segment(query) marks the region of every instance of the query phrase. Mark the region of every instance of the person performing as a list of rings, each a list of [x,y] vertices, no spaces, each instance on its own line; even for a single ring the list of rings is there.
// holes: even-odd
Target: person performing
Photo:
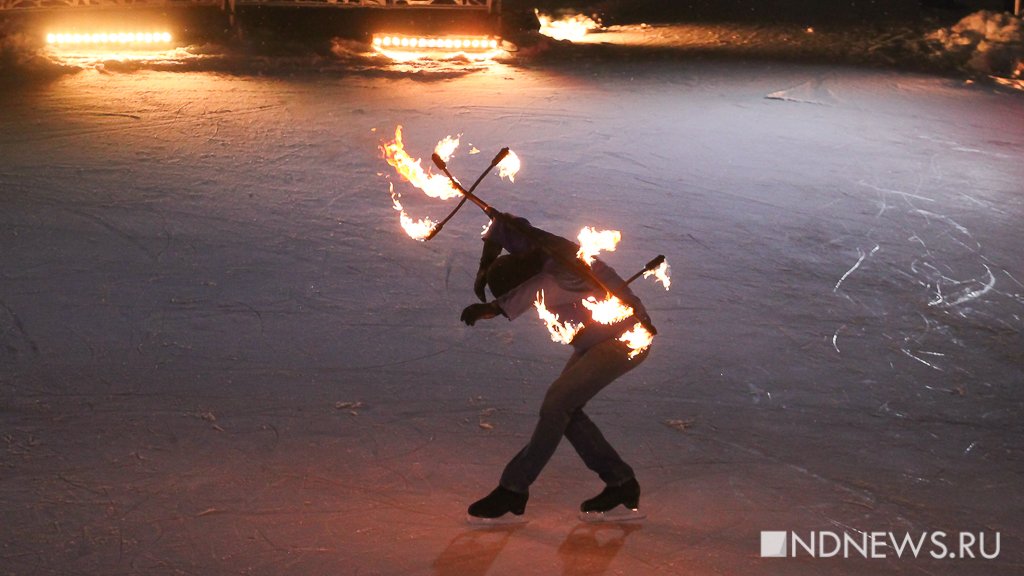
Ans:
[[[612,324],[602,324],[592,320],[590,311],[581,304],[589,295],[602,300],[607,294],[566,265],[567,259],[575,259],[579,246],[574,242],[532,226],[526,219],[495,211],[491,214],[491,224],[483,236],[484,244],[474,288],[476,295],[484,303],[474,303],[463,310],[461,320],[470,326],[481,320],[504,316],[511,321],[533,308],[539,292],[543,292],[544,305],[564,323],[582,324],[583,328],[571,339],[573,353],[560,374],[549,387],[540,408],[538,421],[528,442],[505,466],[497,487],[485,497],[469,505],[467,520],[475,524],[514,522],[524,513],[531,486],[554,453],[562,437],[566,437],[587,467],[597,473],[606,486],[600,494],[583,502],[580,508],[584,520],[642,518],[638,511],[640,487],[633,470],[618,454],[583,410],[587,403],[605,387],[640,364],[648,356],[649,348],[631,357],[629,348],[618,337],[639,321],[651,324],[642,302],[613,269],[597,258],[591,265],[592,274],[634,310],[633,316]],[[496,300],[486,302],[485,287],[489,287]],[[625,512],[614,511],[621,505],[625,507]]]

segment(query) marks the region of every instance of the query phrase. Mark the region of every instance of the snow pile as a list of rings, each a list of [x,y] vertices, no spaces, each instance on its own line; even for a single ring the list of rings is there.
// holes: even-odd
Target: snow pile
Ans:
[[[68,71],[66,67],[54,61],[42,54],[43,48],[40,40],[31,35],[18,30],[5,27],[0,21],[0,79],[30,76],[46,76],[58,74]]]
[[[981,11],[969,15],[948,29],[941,29],[927,36],[938,50],[937,57],[951,60],[955,64],[965,68],[971,72],[1010,79],[1020,79],[1024,68],[1024,26],[1021,19],[1005,12]]]

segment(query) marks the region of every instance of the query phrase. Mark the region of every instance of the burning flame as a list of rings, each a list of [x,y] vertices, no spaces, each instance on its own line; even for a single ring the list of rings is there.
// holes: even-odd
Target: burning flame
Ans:
[[[395,137],[393,141],[381,144],[379,148],[384,158],[402,178],[431,197],[444,200],[463,196],[446,175],[432,173],[429,169],[423,170],[421,159],[413,159],[405,150],[402,132],[402,125],[397,125],[395,131]],[[389,183],[393,207],[400,212],[400,220],[402,227],[411,238],[422,241],[427,240],[439,225],[428,218],[414,219],[405,212],[399,199],[402,195],[395,192],[393,183]],[[454,136],[448,136],[439,141],[433,151],[447,164],[460,145],[461,134]],[[514,182],[514,177],[521,167],[521,162],[514,152],[509,151],[508,155],[497,165],[499,176]]]
[[[614,296],[610,296],[605,300],[599,301],[592,296],[582,301],[582,305],[590,311],[593,319],[602,324],[612,324],[630,317],[634,312],[633,308],[625,304],[620,300]]]
[[[670,289],[671,280],[669,274],[670,268],[667,261],[663,261],[659,267],[653,270],[645,271],[643,276],[646,278],[653,276],[657,279],[656,280],[661,282],[666,290]]]
[[[401,194],[394,191],[393,183],[389,183],[389,190],[392,200],[394,209],[400,212],[400,223],[407,235],[414,239],[421,241],[425,241],[433,231],[437,224],[428,218],[415,220],[405,212],[399,200]]]
[[[439,156],[447,163],[454,154],[460,143],[461,134],[455,137],[447,136],[440,141],[439,141],[435,148],[434,152]]]
[[[551,335],[552,341],[567,344],[571,343],[575,337],[584,327],[583,323],[574,326],[572,323],[563,323],[559,321],[558,315],[551,312],[546,308],[544,300],[544,293],[541,291],[537,293],[537,297],[534,304],[542,321],[544,321]]]
[[[424,170],[421,165],[421,159],[414,159],[405,151],[402,136],[402,128],[400,124],[396,128],[394,141],[383,144],[380,148],[388,164],[394,167],[401,177],[431,197],[444,200],[461,196],[460,192],[455,188],[447,177],[441,174],[436,174]],[[458,145],[458,139],[450,136],[440,142],[435,150],[446,162]],[[448,152],[447,158],[442,152]]]
[[[497,166],[498,172],[500,178],[508,178],[510,182],[514,183],[516,174],[518,173],[521,167],[521,162],[518,156],[512,151],[510,149],[507,155]]]
[[[552,16],[541,13],[535,9],[535,13],[540,24],[540,33],[557,40],[580,41],[589,31],[600,29],[600,24],[592,18],[581,14],[564,17],[556,21]]]
[[[626,344],[631,350],[628,357],[632,359],[648,348],[653,340],[653,335],[639,322],[634,325],[632,329],[622,334],[618,339]]]
[[[589,265],[592,264],[597,255],[602,251],[615,251],[617,245],[621,240],[621,233],[616,230],[598,230],[588,226],[581,229],[578,238],[580,246],[577,257]]]

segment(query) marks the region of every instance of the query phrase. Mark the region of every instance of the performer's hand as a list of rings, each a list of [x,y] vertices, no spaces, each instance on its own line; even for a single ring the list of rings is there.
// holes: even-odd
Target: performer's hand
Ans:
[[[474,292],[481,302],[486,302],[485,285],[486,287],[486,275],[487,271],[485,268],[481,268],[478,272],[474,284]]]
[[[502,312],[496,303],[476,303],[468,306],[463,310],[460,319],[469,326],[473,326],[478,320],[494,318]]]

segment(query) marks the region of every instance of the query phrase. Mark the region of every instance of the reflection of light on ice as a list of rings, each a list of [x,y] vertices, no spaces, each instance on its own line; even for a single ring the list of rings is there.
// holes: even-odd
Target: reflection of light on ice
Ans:
[[[62,46],[52,45],[46,54],[58,64],[82,68],[89,68],[98,66],[106,62],[111,62],[141,64],[167,64],[176,66],[209,58],[211,56],[192,53],[186,48],[180,47],[168,49],[133,49],[129,47],[117,46],[102,47],[80,46]]]

